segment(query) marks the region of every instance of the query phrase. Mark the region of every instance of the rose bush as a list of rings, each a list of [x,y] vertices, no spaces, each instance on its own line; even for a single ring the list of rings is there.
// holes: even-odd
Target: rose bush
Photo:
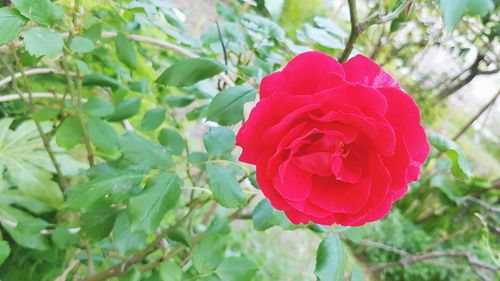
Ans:
[[[292,59],[284,69],[266,76],[260,85],[260,99],[237,134],[237,145],[242,147],[241,161],[256,165],[257,180],[263,192],[275,208],[283,211],[293,223],[306,223],[310,221],[325,225],[337,224],[355,226],[380,219],[388,213],[394,202],[407,193],[409,183],[418,179],[421,167],[430,152],[424,128],[420,125],[420,112],[414,100],[402,90],[398,83],[379,66],[367,57],[357,55],[342,65],[333,58],[320,52],[306,52]]]

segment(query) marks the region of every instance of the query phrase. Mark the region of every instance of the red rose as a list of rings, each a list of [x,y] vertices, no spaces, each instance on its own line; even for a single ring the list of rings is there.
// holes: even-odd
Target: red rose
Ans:
[[[260,99],[237,134],[237,144],[242,147],[241,161],[256,165],[257,179],[264,194],[275,208],[283,211],[294,224],[311,222],[327,225],[336,224],[356,226],[380,219],[388,213],[393,203],[407,193],[408,183],[418,179],[421,167],[430,152],[424,128],[420,125],[420,112],[414,100],[400,88],[399,84],[379,66],[370,59],[360,55],[354,57],[344,64],[339,64],[334,58],[319,52],[306,52],[292,59],[284,69],[264,77],[260,87]]]

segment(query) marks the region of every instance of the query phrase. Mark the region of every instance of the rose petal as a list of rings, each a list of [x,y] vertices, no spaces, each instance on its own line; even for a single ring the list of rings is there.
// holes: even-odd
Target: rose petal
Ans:
[[[344,69],[345,73],[345,79],[350,82],[354,83],[358,83],[365,86],[370,87],[378,88],[385,87],[391,87],[400,88],[399,83],[397,82],[387,73],[378,65],[370,59],[361,55],[357,55],[352,58],[342,65]]]
[[[282,90],[287,92],[291,95],[313,95],[322,90],[333,86],[332,82],[343,83],[342,79],[333,80],[329,83],[325,83],[323,80],[333,73],[343,79],[345,75],[342,66],[332,57],[320,52],[305,52],[295,57],[287,64],[283,70],[267,76],[261,81],[260,95],[261,99],[266,98],[272,95],[278,90]]]
[[[383,88],[378,90],[388,99],[389,109],[386,114],[386,117],[393,127],[399,130],[402,134],[411,159],[421,164],[424,163],[429,153],[429,146],[425,132],[420,123],[420,113],[417,105],[411,96],[410,96],[399,89],[391,88]]]
[[[304,213],[309,216],[312,221],[316,221],[316,219],[325,217],[330,216],[331,216],[332,212],[319,207],[306,200],[303,201],[289,201],[288,203],[294,208],[303,213]]]
[[[341,168],[335,167],[332,166],[332,170],[337,178],[337,180],[348,183],[358,183],[362,174],[362,168],[366,165],[361,157],[357,156],[355,152],[345,152],[349,154],[344,157],[340,156],[342,160]]]
[[[299,168],[312,174],[318,175],[324,177],[330,176],[332,173],[331,167],[330,169],[332,158],[332,154],[327,152],[315,152],[317,153],[312,153],[297,157],[293,157],[292,162]]]
[[[280,166],[279,171],[279,175],[275,176],[272,183],[274,187],[285,199],[295,201],[302,201],[308,198],[311,191],[312,185],[311,174],[303,170],[292,164],[290,160],[287,160]]]
[[[338,213],[347,213],[351,214],[359,211],[367,201],[370,193],[371,185],[371,179],[366,176],[362,176],[360,181],[354,184],[350,184],[342,182],[336,180],[334,176],[330,177],[322,177],[314,176],[312,182],[314,187],[309,197],[310,201],[319,207]]]

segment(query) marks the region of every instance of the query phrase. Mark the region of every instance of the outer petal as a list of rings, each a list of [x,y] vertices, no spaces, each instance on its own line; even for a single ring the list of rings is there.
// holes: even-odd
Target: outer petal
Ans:
[[[370,59],[362,55],[356,55],[345,63],[343,65],[345,73],[345,80],[354,83],[358,83],[365,86],[370,87],[376,88],[387,87],[392,87],[399,88],[400,86],[398,82],[397,82],[377,64]]]
[[[424,129],[420,124],[420,113],[417,105],[411,96],[410,96],[401,90],[392,88],[383,88],[378,90],[386,96],[389,108],[386,114],[387,120],[391,123],[394,128],[401,132],[411,160],[410,167],[408,173],[408,180],[413,181],[417,179],[420,172],[420,167],[425,161],[429,153],[430,149]]]
[[[263,99],[268,97],[280,90],[288,92],[291,95],[313,95],[320,91],[331,87],[338,83],[342,83],[342,80],[335,77],[330,79],[332,72],[342,79],[345,76],[343,67],[332,57],[320,52],[305,52],[292,59],[283,70],[274,73],[263,78],[260,89],[260,98]],[[329,83],[324,81],[332,81]]]

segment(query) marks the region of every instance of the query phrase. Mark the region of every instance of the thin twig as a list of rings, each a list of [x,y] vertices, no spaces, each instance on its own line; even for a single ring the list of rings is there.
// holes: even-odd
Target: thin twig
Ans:
[[[34,75],[42,74],[59,73],[55,70],[50,68],[36,68],[32,69],[28,69],[24,70],[24,74],[27,76]],[[12,82],[12,76],[9,76],[5,78],[1,80],[0,81],[0,88]],[[19,72],[14,74],[14,76],[16,79],[21,77],[23,73]]]
[[[197,54],[182,47],[178,45],[165,41],[154,38],[144,36],[135,34],[132,34],[127,37],[134,41],[153,45],[157,46],[163,49],[170,50],[177,53],[187,57],[194,58],[199,57]],[[217,76],[224,81],[230,87],[234,87],[235,83],[224,73]],[[103,32],[100,37],[108,39],[118,36],[116,32]],[[16,41],[11,45],[15,47],[20,47],[23,45],[23,41]],[[0,53],[4,52],[8,50],[8,46],[0,46]],[[69,38],[69,33],[62,33],[63,38]]]
[[[60,187],[63,191],[67,191],[68,185],[65,179],[60,166],[51,147],[49,138],[45,134],[42,126],[39,122],[35,121],[34,122],[41,138],[45,149],[56,171],[58,178],[58,182]],[[27,94],[27,100],[29,110],[33,114],[36,110],[34,105],[32,93],[30,89],[28,81],[23,69],[24,69],[22,64],[17,54],[15,49],[13,47],[12,51],[16,64],[21,70],[21,74]],[[22,92],[17,85],[16,80],[15,73],[6,62],[2,58],[2,61],[5,65],[11,75],[12,81],[14,84],[14,88],[19,96],[23,98]]]
[[[467,122],[451,140],[455,141],[463,135],[472,125],[488,108],[493,106],[497,99],[500,95],[500,90],[499,90],[486,105],[485,105],[471,118],[469,122]]]
[[[407,267],[419,262],[446,257],[454,257],[465,258],[471,267],[475,268],[479,268],[491,271],[498,271],[500,267],[493,265],[487,264],[477,259],[472,252],[464,251],[458,252],[435,252],[418,254],[407,256],[399,260],[392,262],[385,263],[372,266],[365,269],[368,272],[374,272],[394,267],[401,267],[399,266]]]
[[[474,202],[478,204],[488,211],[491,212],[500,213],[500,207],[497,207],[490,204],[482,200],[469,196],[465,196],[460,200],[462,203],[468,201]]]
[[[67,279],[68,274],[72,271],[75,266],[79,264],[79,260],[75,259],[71,259],[68,264],[68,265],[64,271],[54,280],[57,281],[66,281]]]
[[[374,241],[366,240],[363,239],[358,242],[358,244],[377,248],[382,249],[386,251],[392,252],[398,254],[402,256],[408,256],[411,254],[410,253],[404,250],[396,248],[392,246],[387,245],[379,242]]]
[[[357,13],[356,0],[348,0],[350,17],[351,31],[345,48],[339,59],[339,63],[344,63],[348,58],[354,47],[354,45],[359,35],[369,27],[373,25],[382,24],[389,22],[398,17],[399,15],[413,0],[403,0],[399,6],[391,12],[384,15],[376,14],[370,17],[363,22],[358,22],[358,17]]]
[[[190,208],[186,215],[183,216],[178,222],[166,229],[156,236],[155,240],[151,243],[142,251],[140,251],[125,258],[125,260],[120,263],[105,270],[92,275],[85,278],[81,281],[94,281],[107,280],[108,278],[121,276],[127,272],[131,266],[139,262],[151,253],[155,251],[159,246],[161,241],[170,233],[185,222],[190,216],[193,211],[196,207],[197,200]]]
[[[348,0],[349,9],[350,21],[351,29],[347,44],[346,45],[342,54],[339,59],[339,63],[344,63],[349,57],[349,56],[360,33],[360,31],[358,28],[358,20],[357,15],[356,0]]]
[[[70,74],[69,68],[69,64],[66,57],[66,54],[62,54],[61,60],[66,78],[68,85],[68,91],[71,97],[76,116],[79,121],[82,128],[82,134],[87,152],[87,156],[89,164],[92,168],[95,164],[94,158],[86,123],[84,119],[84,116],[81,108],[81,76],[79,72],[77,74],[75,79],[80,80],[80,82],[76,82],[80,86],[76,86],[74,81]]]

